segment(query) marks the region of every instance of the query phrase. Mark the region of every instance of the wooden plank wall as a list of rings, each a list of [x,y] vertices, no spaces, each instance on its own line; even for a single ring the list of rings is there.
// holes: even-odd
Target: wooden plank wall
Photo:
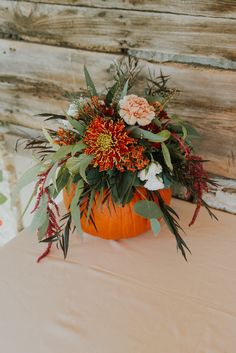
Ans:
[[[236,29],[236,0],[202,0],[198,1],[170,0],[93,0],[32,0],[22,1],[0,0],[0,120],[28,127],[39,128],[39,121],[31,119],[32,114],[46,111],[59,112],[67,106],[65,97],[84,88],[83,65],[87,65],[99,87],[110,78],[108,66],[123,54],[140,58],[143,64],[148,62],[151,68],[157,72],[161,68],[164,73],[172,76],[171,85],[178,88],[181,92],[169,108],[190,121],[201,131],[203,138],[197,148],[206,158],[212,160],[208,164],[208,170],[216,175],[236,179]]]

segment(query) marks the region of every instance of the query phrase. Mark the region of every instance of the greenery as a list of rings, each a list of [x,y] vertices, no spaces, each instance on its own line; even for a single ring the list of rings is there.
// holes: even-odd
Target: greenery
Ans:
[[[199,136],[195,129],[181,118],[166,112],[167,105],[177,90],[167,88],[168,77],[161,72],[160,76],[150,74],[145,83],[142,97],[129,93],[135,91],[135,83],[140,70],[137,60],[127,59],[113,66],[113,82],[104,95],[97,92],[95,85],[86,67],[84,69],[85,78],[88,94],[74,98],[67,113],[60,115],[42,113],[46,120],[57,120],[63,124],[57,131],[43,129],[44,137],[26,141],[25,148],[36,151],[37,164],[25,173],[15,188],[14,197],[18,195],[19,191],[31,182],[37,180],[34,191],[36,202],[33,210],[34,216],[31,227],[32,231],[37,231],[39,241],[48,243],[48,249],[40,258],[48,253],[54,241],[62,248],[65,258],[68,251],[70,234],[75,228],[82,234],[80,219],[83,215],[96,227],[96,221],[93,216],[92,207],[97,192],[102,203],[112,200],[112,207],[129,204],[135,194],[142,188],[146,189],[146,199],[138,201],[134,206],[134,212],[149,220],[153,232],[156,236],[161,228],[158,218],[162,217],[176,240],[177,245],[185,259],[188,248],[180,234],[181,230],[176,212],[164,202],[159,189],[168,188],[175,182],[179,182],[196,199],[197,207],[191,223],[195,220],[201,205],[207,208],[211,216],[215,217],[202,199],[203,192],[207,191],[208,184],[212,182],[203,168],[203,161],[200,156],[195,156],[191,141]],[[69,191],[72,185],[76,186],[69,212],[58,221],[58,207],[55,200],[65,187]],[[129,100],[138,103],[143,111],[143,115],[137,110],[139,116],[126,111],[122,106],[129,104]],[[153,189],[153,182],[160,186]],[[130,107],[136,110],[134,102]],[[68,123],[65,127],[62,122]]]

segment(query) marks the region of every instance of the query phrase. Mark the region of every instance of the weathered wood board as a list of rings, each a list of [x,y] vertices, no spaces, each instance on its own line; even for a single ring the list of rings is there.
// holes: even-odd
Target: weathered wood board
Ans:
[[[187,0],[189,1],[183,0],[112,0],[40,0],[27,0],[28,2],[41,3],[45,3],[67,5],[82,6],[98,8],[110,8],[114,9],[137,10],[141,11],[164,12],[179,14],[188,14],[196,16],[197,15],[212,17],[231,18],[236,18],[236,5],[235,0]],[[25,1],[23,0],[17,0],[20,1]]]
[[[178,15],[171,13],[162,13],[150,11],[131,11],[120,9],[102,9],[84,6],[69,6],[21,1],[0,0],[0,30],[1,36],[7,38],[12,36],[16,39],[47,44],[103,52],[120,53],[125,51],[152,61],[175,61],[209,65],[221,68],[236,69],[235,35],[236,31],[236,20],[229,18],[210,17],[187,15]]]
[[[103,84],[111,78],[108,68],[117,57],[117,55],[101,53],[90,53],[86,51],[13,41],[0,40],[0,56],[1,60],[0,73],[0,119],[26,126],[39,128],[38,121],[31,118],[32,114],[48,111],[53,112],[60,112],[67,107],[65,95],[77,92],[85,88],[83,73],[83,65],[86,64],[100,89],[104,88]],[[236,126],[235,122],[236,102],[236,72],[228,70],[219,70],[170,63],[161,65],[150,64],[151,68],[157,71],[161,68],[165,74],[172,74],[172,84],[182,91],[170,106],[170,110],[190,121],[202,132],[203,140],[197,148],[206,158],[211,160],[207,169],[215,174],[233,178],[236,177],[236,164],[235,160],[236,144]],[[138,82],[139,90],[143,89],[143,81]]]

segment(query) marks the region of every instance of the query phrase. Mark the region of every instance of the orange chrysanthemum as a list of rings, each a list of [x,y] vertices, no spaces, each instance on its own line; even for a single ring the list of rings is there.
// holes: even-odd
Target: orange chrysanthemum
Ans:
[[[93,164],[94,167],[99,166],[100,171],[103,171],[111,169],[115,166],[118,170],[123,171],[126,169],[133,171],[142,169],[150,162],[143,156],[144,148],[138,145],[136,140],[128,135],[128,134],[125,130],[125,125],[122,121],[114,122],[111,120],[106,120],[101,117],[96,117],[89,126],[87,132],[86,130],[84,141],[88,146],[85,151],[86,154],[94,155]]]

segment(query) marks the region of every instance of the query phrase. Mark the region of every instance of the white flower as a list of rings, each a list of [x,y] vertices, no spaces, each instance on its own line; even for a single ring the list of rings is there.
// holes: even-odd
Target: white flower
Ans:
[[[151,177],[155,176],[156,174],[160,174],[162,171],[162,167],[160,163],[156,162],[151,162],[147,167],[139,172],[138,175],[141,181],[147,180]]]
[[[141,181],[146,181],[145,185],[143,186],[149,190],[154,190],[163,189],[165,186],[162,177],[159,175],[162,171],[162,166],[157,162],[151,162],[148,166],[148,167],[142,170],[138,173],[138,177],[139,177]]]
[[[76,115],[77,115],[79,111],[78,112],[78,108],[77,104],[73,103],[71,103],[67,112],[67,116],[68,115],[72,117],[76,117]]]
[[[163,182],[163,179],[160,177],[154,176],[149,179],[148,179],[144,185],[145,188],[149,190],[157,190],[165,188],[165,186]]]

